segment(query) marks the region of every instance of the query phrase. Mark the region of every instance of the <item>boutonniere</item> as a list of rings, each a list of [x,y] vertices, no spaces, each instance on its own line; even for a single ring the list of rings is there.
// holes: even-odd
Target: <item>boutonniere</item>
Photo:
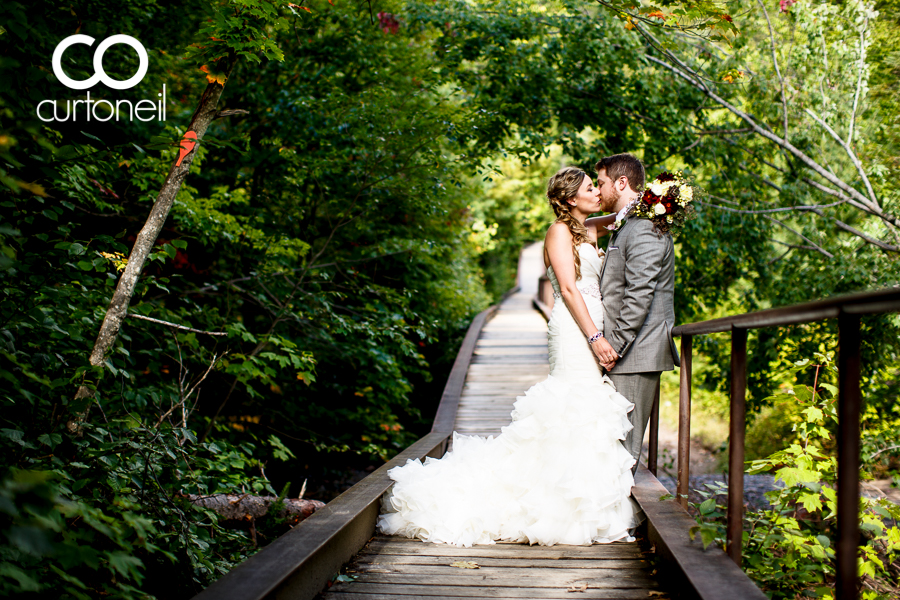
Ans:
[[[627,219],[621,218],[623,219],[618,219],[612,224],[605,227],[611,232],[614,232],[620,229]]]

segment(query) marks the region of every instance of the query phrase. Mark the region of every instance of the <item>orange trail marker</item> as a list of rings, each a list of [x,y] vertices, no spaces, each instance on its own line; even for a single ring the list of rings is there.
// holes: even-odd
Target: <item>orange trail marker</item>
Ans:
[[[192,152],[197,143],[197,134],[193,131],[187,131],[182,139],[180,143],[181,148],[175,165],[179,167],[185,157]]]

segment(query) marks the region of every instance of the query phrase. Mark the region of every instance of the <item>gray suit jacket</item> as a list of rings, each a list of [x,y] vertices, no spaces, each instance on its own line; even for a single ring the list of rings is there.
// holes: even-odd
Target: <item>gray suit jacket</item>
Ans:
[[[600,286],[605,313],[604,335],[620,357],[612,372],[618,374],[665,371],[673,369],[679,357],[671,332],[674,322],[674,245],[671,235],[657,235],[650,220],[631,217],[611,235],[600,277]]]

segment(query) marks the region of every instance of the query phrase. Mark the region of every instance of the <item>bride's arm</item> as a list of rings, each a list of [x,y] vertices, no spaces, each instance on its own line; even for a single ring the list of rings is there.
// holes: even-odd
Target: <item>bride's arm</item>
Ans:
[[[598,239],[610,233],[606,226],[612,225],[615,221],[616,217],[616,212],[599,217],[593,217],[585,220],[585,226],[589,229],[595,230],[596,236]]]
[[[576,276],[571,233],[565,223],[556,223],[549,228],[545,239],[545,243],[552,268],[559,283],[561,295],[570,313],[578,324],[587,339],[598,331],[592,319],[582,296],[576,285]]]

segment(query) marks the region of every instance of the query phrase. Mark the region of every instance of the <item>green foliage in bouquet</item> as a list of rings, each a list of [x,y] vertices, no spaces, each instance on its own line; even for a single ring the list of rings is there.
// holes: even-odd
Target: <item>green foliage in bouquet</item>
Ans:
[[[658,175],[643,191],[640,198],[630,210],[627,216],[634,216],[651,220],[656,231],[663,234],[678,234],[686,221],[695,215],[692,203],[697,192],[697,188],[684,175],[681,171],[673,173],[665,171]]]

